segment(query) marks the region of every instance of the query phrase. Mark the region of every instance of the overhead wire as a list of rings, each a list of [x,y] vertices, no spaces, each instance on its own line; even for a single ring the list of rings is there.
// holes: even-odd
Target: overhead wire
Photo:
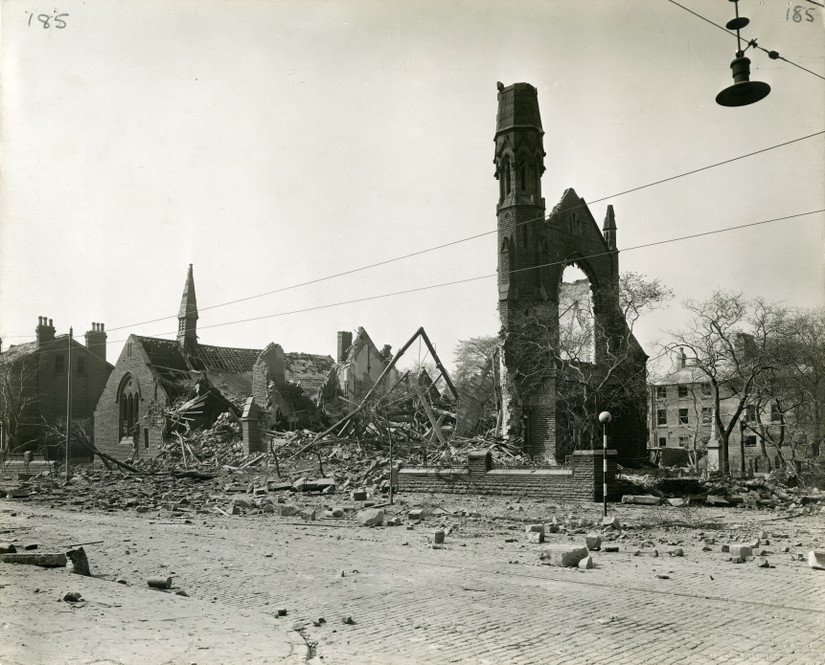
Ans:
[[[493,229],[365,265],[264,292],[198,308],[202,312],[268,296],[354,274],[437,251],[497,233],[497,229]],[[825,129],[811,134],[792,139],[750,152],[631,188],[572,207],[568,210],[574,210],[656,186],[764,153],[770,151],[824,135]],[[173,318],[175,314],[167,316],[108,328],[110,332],[158,322]],[[516,227],[540,220],[549,219],[549,214],[517,222]]]
[[[281,312],[199,326],[199,330],[228,326],[316,311],[341,306],[366,302],[453,286],[496,277],[498,273],[496,272],[390,292],[317,305]],[[740,230],[789,220],[821,213],[825,213],[825,208],[813,210],[752,222],[644,243],[624,248],[620,252],[632,251]],[[609,250],[575,258],[556,261],[514,270],[510,274],[563,265],[567,266],[577,261],[593,259],[612,254],[620,250]],[[153,337],[176,334],[176,330],[146,336]],[[106,341],[107,345],[125,342],[127,339]],[[63,349],[54,349],[55,354]]]

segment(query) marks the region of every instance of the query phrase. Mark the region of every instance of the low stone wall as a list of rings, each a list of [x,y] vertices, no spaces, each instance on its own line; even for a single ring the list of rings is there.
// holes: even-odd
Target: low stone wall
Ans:
[[[437,468],[427,467],[401,467],[397,472],[397,487],[400,492],[513,495],[563,500],[588,501],[602,501],[603,475],[602,450],[592,451],[576,451],[569,458],[569,468],[559,469],[494,469],[489,451],[474,451],[470,453],[466,467]],[[616,450],[608,450],[608,499],[616,498],[617,494],[615,486],[617,455]]]

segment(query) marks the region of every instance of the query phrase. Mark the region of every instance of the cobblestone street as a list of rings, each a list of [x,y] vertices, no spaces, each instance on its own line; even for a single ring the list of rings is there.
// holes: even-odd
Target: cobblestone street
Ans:
[[[282,606],[289,614],[277,620],[300,629],[314,662],[337,663],[744,663],[822,663],[825,650],[825,575],[796,559],[796,553],[821,543],[825,531],[820,514],[787,523],[768,513],[700,509],[690,512],[695,529],[663,527],[661,514],[641,508],[618,507],[628,538],[616,540],[619,552],[594,552],[596,568],[586,571],[539,566],[540,544],[527,544],[521,518],[504,516],[483,528],[471,518],[451,515],[413,527],[359,527],[349,521],[327,520],[303,524],[272,516],[227,517],[198,515],[189,523],[156,516],[73,512],[25,503],[4,502],[2,516],[4,539],[39,542],[44,551],[72,543],[103,541],[86,547],[93,574],[112,580],[121,576],[139,588],[151,576],[168,575],[193,598],[274,617]],[[717,545],[704,553],[697,532],[716,537],[719,544],[733,531],[774,531],[769,559],[775,568],[758,568],[755,561],[734,565]],[[433,549],[428,538],[439,523],[455,526],[443,549]],[[667,556],[670,542],[680,542],[684,557]],[[661,544],[638,547],[636,541],[655,534]],[[547,508],[537,504],[524,507],[531,519]],[[572,537],[553,533],[549,542],[570,542]],[[589,505],[577,514],[598,517],[598,510]],[[504,504],[493,504],[487,509],[502,513]],[[676,508],[667,514],[677,523],[680,514]],[[33,623],[48,617],[32,616]]]

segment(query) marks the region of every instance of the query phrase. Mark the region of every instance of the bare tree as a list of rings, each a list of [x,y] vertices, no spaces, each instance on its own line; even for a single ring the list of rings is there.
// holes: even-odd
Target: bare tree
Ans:
[[[498,336],[480,336],[458,341],[454,351],[454,362],[456,370],[453,378],[456,385],[460,390],[467,386],[473,377],[485,371],[490,364],[493,357],[496,353],[500,342]]]
[[[767,390],[783,361],[777,345],[787,328],[789,313],[787,309],[758,300],[749,301],[739,293],[716,291],[707,301],[687,301],[684,306],[692,313],[692,319],[685,330],[673,334],[675,345],[689,349],[694,357],[695,370],[710,384],[710,396],[720,447],[719,464],[722,474],[730,473],[730,440],[738,423],[743,422],[749,408],[758,413],[761,402],[768,394]],[[744,454],[740,454],[740,471],[744,471]]]
[[[801,459],[819,456],[823,439],[825,384],[825,309],[813,310],[791,310],[780,306],[761,303],[760,307],[775,321],[776,334],[766,349],[766,368],[760,375],[754,400],[753,420],[744,423],[743,430],[758,437],[763,455],[768,454],[766,449],[769,445],[782,465],[795,470]]]
[[[39,397],[37,357],[25,355],[14,359],[0,360],[0,425],[6,439],[5,444],[8,450],[20,449],[32,443],[37,437],[38,425],[38,406]]]

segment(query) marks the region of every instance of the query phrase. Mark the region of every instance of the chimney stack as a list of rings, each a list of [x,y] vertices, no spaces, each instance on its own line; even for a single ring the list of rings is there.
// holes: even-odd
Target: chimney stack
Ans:
[[[38,325],[36,329],[36,343],[38,348],[45,343],[55,340],[55,330],[52,319],[50,319],[44,316],[40,316],[38,319]]]
[[[348,352],[352,344],[352,333],[348,331],[339,331],[337,334],[337,362],[341,363],[346,361]]]
[[[107,335],[105,331],[104,324],[93,322],[92,328],[85,333],[85,344],[89,352],[93,355],[98,357],[106,362],[106,345]]]

